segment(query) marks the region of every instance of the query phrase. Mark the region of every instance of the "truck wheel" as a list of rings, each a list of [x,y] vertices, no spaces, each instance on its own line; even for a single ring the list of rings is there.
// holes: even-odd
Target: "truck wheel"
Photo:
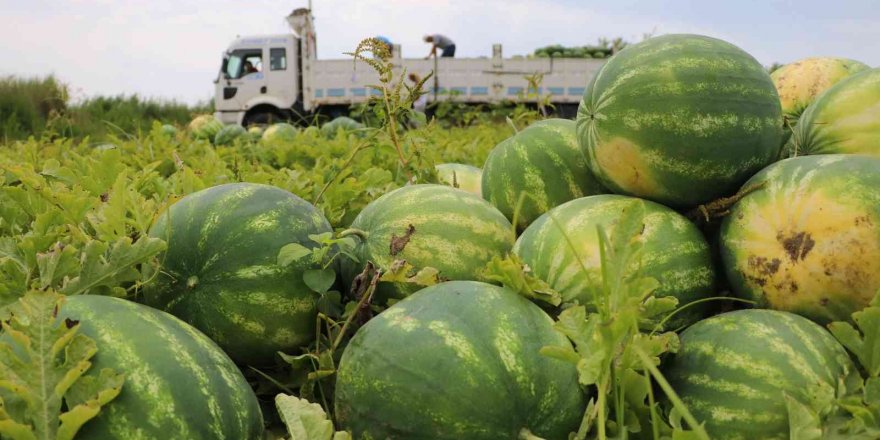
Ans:
[[[245,118],[242,124],[246,127],[253,125],[267,126],[279,122],[285,122],[288,120],[283,115],[277,112],[267,111],[262,112],[256,112],[252,114],[248,114]]]

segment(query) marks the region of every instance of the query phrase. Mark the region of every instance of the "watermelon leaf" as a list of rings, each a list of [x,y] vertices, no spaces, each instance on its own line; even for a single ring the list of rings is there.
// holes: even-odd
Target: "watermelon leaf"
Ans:
[[[303,274],[303,280],[309,288],[318,293],[323,293],[327,292],[334,282],[336,278],[336,274],[334,270],[330,269],[308,269]]]
[[[303,259],[312,253],[312,250],[298,243],[290,243],[283,246],[279,251],[277,259],[277,265],[284,267],[293,264]]]
[[[542,301],[554,306],[559,306],[563,300],[561,294],[553,289],[548,283],[532,275],[531,270],[516,254],[511,253],[505,257],[493,256],[491,261],[484,268],[481,275],[488,280],[498,282],[503,286],[528,298]]]
[[[133,244],[130,238],[124,236],[111,244],[94,240],[88,242],[83,249],[80,262],[82,268],[78,276],[70,279],[61,290],[62,294],[69,295],[94,293],[103,294],[112,294],[123,297],[125,292],[121,285],[125,283],[137,281],[141,275],[136,266],[148,261],[166,248],[165,242],[159,239],[150,237],[143,237]]]
[[[808,406],[800,402],[786,393],[784,395],[789,418],[790,434],[790,438],[802,440],[820,440],[822,437],[821,420],[818,413]]]
[[[9,319],[3,321],[0,336],[0,433],[14,439],[71,440],[82,425],[98,415],[100,408],[118,396],[124,381],[124,376],[109,369],[103,369],[97,377],[84,375],[91,365],[90,360],[98,350],[93,339],[78,333],[80,323],[69,319],[58,321],[58,313],[64,302],[64,297],[51,291],[32,291],[8,308]],[[62,413],[64,406],[69,409]]]
[[[862,366],[868,373],[869,377],[874,378],[880,376],[880,302],[880,295],[876,295],[870,306],[858,312],[853,313],[852,317],[857,326],[858,330],[847,322],[833,322],[827,326],[837,340],[856,356]]]
[[[288,395],[278,394],[275,399],[276,407],[282,420],[287,428],[292,440],[351,440],[351,435],[345,432],[336,432],[332,423],[320,405]]]

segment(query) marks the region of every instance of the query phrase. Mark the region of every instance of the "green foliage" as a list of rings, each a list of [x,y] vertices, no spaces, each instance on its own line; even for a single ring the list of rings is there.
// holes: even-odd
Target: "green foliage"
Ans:
[[[488,280],[496,282],[530,299],[539,300],[554,306],[559,306],[562,301],[562,296],[547,283],[531,274],[531,269],[515,254],[511,253],[504,258],[494,256],[484,269],[483,276]]]
[[[275,403],[282,420],[286,426],[292,440],[351,440],[351,435],[345,432],[335,432],[332,422],[328,418],[321,406],[292,396],[280,394],[275,397]]]
[[[42,78],[19,78],[11,76],[0,78],[0,135],[0,139],[22,139],[34,133],[41,133],[47,125],[66,110],[69,93],[67,86],[59,82],[53,75]]]
[[[64,297],[51,291],[32,291],[5,310],[0,337],[0,435],[15,440],[71,440],[82,425],[98,415],[102,406],[110,402],[120,393],[125,377],[105,368],[96,375],[85,375],[91,366],[90,359],[98,352],[95,340],[78,333],[79,322],[70,320],[58,321],[58,313],[63,304]]]

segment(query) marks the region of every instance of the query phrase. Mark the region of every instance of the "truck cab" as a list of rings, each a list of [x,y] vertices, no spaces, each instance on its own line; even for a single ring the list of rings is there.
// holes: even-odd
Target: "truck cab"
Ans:
[[[252,36],[238,38],[232,42],[223,56],[221,68],[215,83],[215,105],[217,119],[226,124],[266,124],[278,120],[290,119],[291,115],[287,114],[301,98],[298,85],[298,52],[299,38],[291,34]]]

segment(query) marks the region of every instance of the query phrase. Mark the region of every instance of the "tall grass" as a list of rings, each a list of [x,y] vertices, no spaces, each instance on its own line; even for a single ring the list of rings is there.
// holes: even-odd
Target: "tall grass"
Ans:
[[[57,136],[80,138],[104,139],[111,135],[123,137],[149,131],[154,120],[180,126],[188,123],[195,114],[213,112],[213,102],[206,101],[190,106],[179,102],[146,98],[136,95],[127,95],[91,97],[76,103],[70,103],[68,86],[50,75],[46,77],[23,78],[11,76],[0,78],[0,142],[21,139],[30,137]]]

